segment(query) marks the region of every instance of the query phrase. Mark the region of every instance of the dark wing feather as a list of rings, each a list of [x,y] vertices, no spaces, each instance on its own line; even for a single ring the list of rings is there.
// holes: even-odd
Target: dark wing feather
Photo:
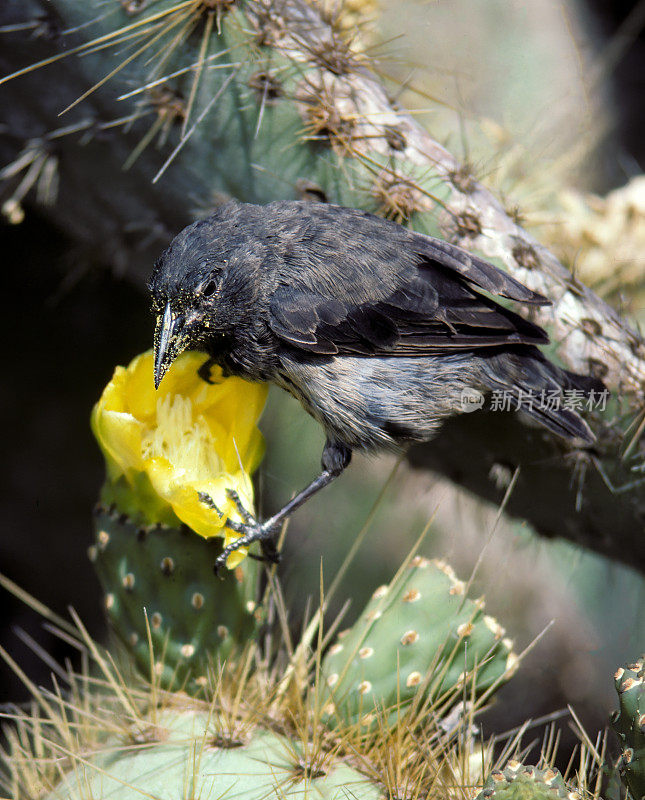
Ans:
[[[413,244],[418,253],[434,266],[440,265],[455,272],[468,282],[477,286],[492,294],[524,303],[538,305],[549,305],[550,301],[544,296],[529,289],[511,276],[488,262],[449,242],[420,234],[414,234]]]
[[[424,306],[419,293],[400,290],[383,300],[355,305],[308,292],[283,287],[275,293],[271,303],[271,329],[287,344],[304,351],[325,355],[366,355],[417,356],[509,344],[545,344],[549,339],[542,329],[509,310],[465,287],[448,298],[439,293]]]
[[[355,270],[344,287],[342,265],[334,273],[335,281],[311,278],[308,287],[302,281],[294,286],[283,285],[274,293],[270,305],[270,325],[274,333],[287,345],[307,352],[328,355],[419,356],[509,344],[545,344],[549,339],[542,329],[474,290],[475,285],[493,294],[533,304],[548,303],[546,299],[528,289],[492,265],[447,243],[424,236],[413,235],[408,243],[419,255],[416,264],[390,272],[382,282],[375,279],[374,271],[366,264],[363,276]],[[397,281],[390,280],[394,272]]]

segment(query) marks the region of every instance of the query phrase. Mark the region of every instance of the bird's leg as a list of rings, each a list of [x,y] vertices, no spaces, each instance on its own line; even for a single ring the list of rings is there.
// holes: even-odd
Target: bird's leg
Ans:
[[[248,546],[258,540],[261,544],[263,556],[266,560],[274,563],[279,560],[279,554],[276,549],[274,539],[283,521],[315,494],[334,480],[348,465],[351,459],[351,450],[345,446],[327,441],[324,448],[321,461],[322,473],[270,518],[260,523],[244,507],[235,491],[229,490],[228,495],[235,505],[243,522],[227,519],[226,526],[240,534],[239,538],[229,544],[217,558],[214,569],[217,574],[224,565],[229,555],[241,547]],[[200,499],[221,514],[209,496],[200,492]]]

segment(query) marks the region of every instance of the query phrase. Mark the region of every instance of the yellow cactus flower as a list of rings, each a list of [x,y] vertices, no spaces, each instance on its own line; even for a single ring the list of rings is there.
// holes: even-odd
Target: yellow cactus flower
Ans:
[[[185,352],[175,360],[156,392],[153,380],[153,352],[148,351],[136,357],[127,367],[118,367],[92,412],[91,426],[106,459],[108,478],[103,497],[116,502],[121,511],[135,514],[149,522],[176,524],[181,521],[203,537],[224,536],[226,546],[238,536],[225,525],[227,518],[240,519],[234,504],[227,495],[227,490],[236,490],[245,508],[253,509],[253,490],[250,475],[258,465],[264,452],[264,440],[256,424],[266,401],[267,387],[234,377],[224,378],[219,367],[211,370],[212,385],[207,383],[196,374],[206,357],[203,353]],[[222,518],[199,499],[199,493],[207,493],[223,514]],[[244,558],[246,549],[232,553],[226,565],[233,568]]]

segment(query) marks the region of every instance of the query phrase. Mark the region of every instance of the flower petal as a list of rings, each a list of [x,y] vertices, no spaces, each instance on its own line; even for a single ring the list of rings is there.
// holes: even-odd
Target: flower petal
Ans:
[[[158,391],[154,390],[152,350],[135,357],[127,368],[117,367],[112,378],[92,412],[92,429],[105,455],[114,496],[127,503],[129,508],[138,507],[144,517],[178,518],[202,537],[222,536],[227,544],[239,536],[225,525],[227,518],[240,519],[237,510],[226,491],[234,488],[249,511],[253,511],[253,491],[250,474],[258,465],[264,452],[264,440],[256,424],[266,401],[267,387],[233,377],[225,379],[217,366],[211,370],[212,383],[204,382],[197,373],[207,357],[204,353],[186,352],[180,355],[168,371]],[[200,491],[209,495],[221,511],[222,516],[199,499]],[[246,548],[229,556],[227,564],[232,567],[243,559]],[[129,484],[132,497],[124,497]]]
[[[124,474],[131,469],[142,470],[141,443],[142,424],[129,413],[114,411],[105,411],[104,413],[96,415],[94,427],[95,434],[103,451],[111,460],[110,470],[112,480],[120,474]]]

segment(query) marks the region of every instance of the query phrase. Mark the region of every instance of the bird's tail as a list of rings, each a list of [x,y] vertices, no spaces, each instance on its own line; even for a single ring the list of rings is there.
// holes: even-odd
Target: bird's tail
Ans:
[[[567,439],[578,439],[589,445],[595,441],[595,436],[579,412],[599,407],[609,394],[603,382],[593,377],[581,375],[559,368],[547,359],[536,347],[525,347],[521,352],[517,350],[502,352],[486,360],[483,364],[488,386],[493,393],[493,399],[501,393],[507,399],[506,408],[524,412],[551,431]]]

